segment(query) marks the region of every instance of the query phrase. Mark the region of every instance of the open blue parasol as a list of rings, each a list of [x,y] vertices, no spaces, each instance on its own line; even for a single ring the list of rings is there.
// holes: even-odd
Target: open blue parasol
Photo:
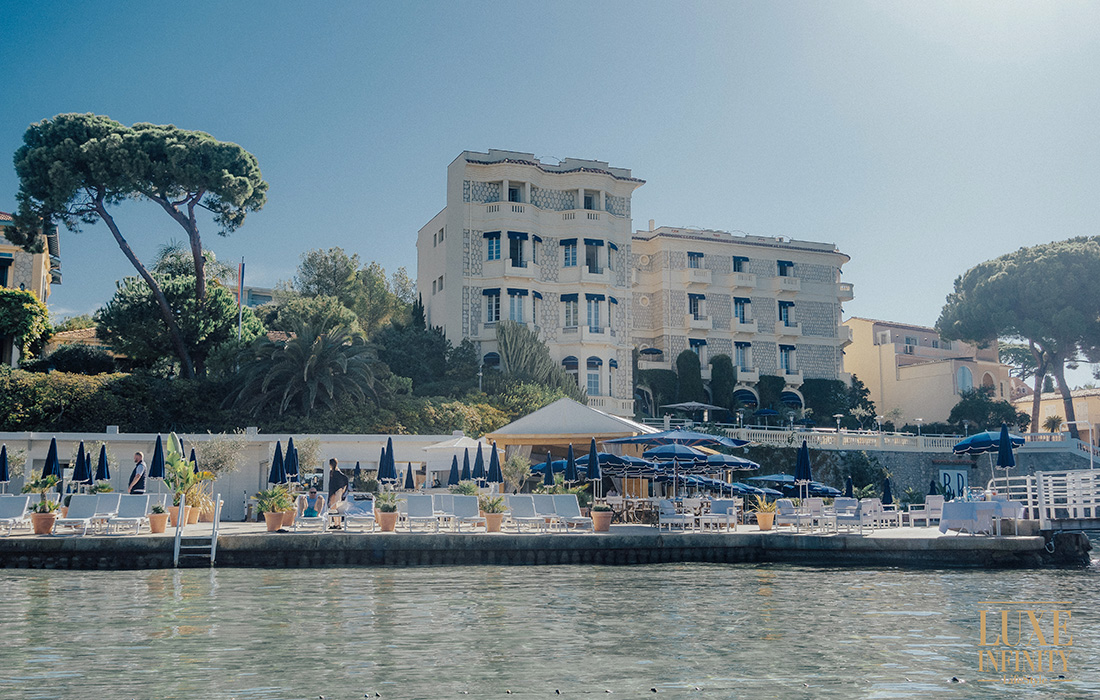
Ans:
[[[677,444],[691,446],[713,447],[722,446],[731,448],[742,447],[750,444],[750,442],[733,438],[694,431],[678,429],[603,441],[607,444],[632,444],[655,445]]]

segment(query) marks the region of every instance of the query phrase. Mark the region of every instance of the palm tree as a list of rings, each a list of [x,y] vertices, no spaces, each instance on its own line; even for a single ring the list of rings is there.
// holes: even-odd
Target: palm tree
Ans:
[[[1051,433],[1060,432],[1060,429],[1064,421],[1063,417],[1059,415],[1051,415],[1044,420],[1043,425],[1044,429]]]
[[[307,417],[318,403],[331,410],[343,397],[359,403],[371,400],[377,403],[379,393],[382,389],[375,370],[379,363],[373,349],[361,339],[350,334],[346,329],[335,328],[321,334],[309,326],[302,326],[294,336],[284,341],[274,341],[262,336],[246,350],[242,359],[239,389],[230,396],[233,405],[255,415],[272,406],[277,406],[280,416],[294,405]]]

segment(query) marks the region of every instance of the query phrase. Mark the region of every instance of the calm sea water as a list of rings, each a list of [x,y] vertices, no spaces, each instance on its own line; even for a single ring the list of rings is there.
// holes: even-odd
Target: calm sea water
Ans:
[[[1099,697],[1100,684],[1100,566],[1084,570],[974,572],[828,569],[773,565],[660,565],[640,567],[565,567],[163,571],[118,572],[0,571],[0,698],[173,698],[204,699],[359,698],[378,692],[384,698],[501,698],[588,697],[651,697],[720,698]],[[1069,682],[1032,686],[979,683],[977,659],[979,601],[1059,600],[1071,602]]]

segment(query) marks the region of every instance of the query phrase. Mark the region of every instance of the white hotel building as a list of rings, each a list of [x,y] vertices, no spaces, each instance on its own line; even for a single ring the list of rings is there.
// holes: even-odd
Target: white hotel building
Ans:
[[[640,367],[670,367],[677,353],[688,347],[700,353],[705,368],[707,354],[727,353],[738,363],[740,396],[747,404],[756,396],[753,385],[761,374],[784,374],[792,403],[802,400],[796,389],[805,377],[844,378],[841,356],[846,337],[840,329],[840,302],[851,297],[851,287],[839,283],[840,266],[849,259],[831,245],[713,232],[663,228],[631,234],[631,193],[644,182],[604,162],[570,159],[554,164],[539,162],[533,154],[492,150],[487,153],[465,151],[448,167],[446,207],[418,232],[417,283],[430,325],[441,326],[454,344],[468,337],[478,345],[485,365],[497,364],[495,325],[501,319],[515,320],[537,330],[555,358],[588,390],[589,405],[617,415],[633,415],[632,350],[643,350]]]

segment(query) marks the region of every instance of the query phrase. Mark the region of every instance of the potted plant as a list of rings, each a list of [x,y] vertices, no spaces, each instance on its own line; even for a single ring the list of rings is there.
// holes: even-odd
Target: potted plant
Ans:
[[[611,507],[606,504],[598,503],[593,506],[591,512],[591,517],[593,521],[593,528],[595,532],[608,532],[612,518],[613,513]]]
[[[477,496],[479,492],[476,482],[472,481],[461,481],[460,483],[450,486],[449,489],[450,493],[456,495],[464,495]]]
[[[292,507],[291,495],[284,485],[277,485],[272,488],[258,492],[255,497],[257,501],[259,512],[263,514],[268,532],[278,531],[283,525],[283,514]]]
[[[506,511],[505,498],[502,496],[483,495],[479,497],[479,507],[481,516],[486,519],[486,532],[500,532],[503,516]]]
[[[772,530],[777,506],[776,502],[769,502],[761,496],[755,497],[754,512],[755,510],[758,526],[761,531],[767,531]]]
[[[386,492],[378,495],[375,501],[375,516],[380,528],[384,532],[394,532],[398,518],[398,506],[397,495],[392,492]]]
[[[51,475],[34,479],[23,487],[23,493],[40,493],[40,499],[31,509],[31,521],[34,534],[38,535],[49,534],[52,530],[57,516],[56,511],[59,503],[46,499],[46,492],[56,486],[59,480],[56,476]]]
[[[214,479],[212,473],[205,471],[195,472],[193,463],[184,459],[178,438],[173,432],[169,437],[165,458],[165,482],[173,492],[173,505],[169,509],[172,524],[176,525],[179,518],[179,506],[182,499],[186,496],[186,504],[183,516],[185,524],[192,523],[191,514],[193,506],[201,506],[202,483]],[[197,510],[196,510],[195,522],[197,522]]]
[[[165,532],[169,515],[165,507],[158,503],[154,504],[148,517],[150,529],[150,533],[163,533]]]

